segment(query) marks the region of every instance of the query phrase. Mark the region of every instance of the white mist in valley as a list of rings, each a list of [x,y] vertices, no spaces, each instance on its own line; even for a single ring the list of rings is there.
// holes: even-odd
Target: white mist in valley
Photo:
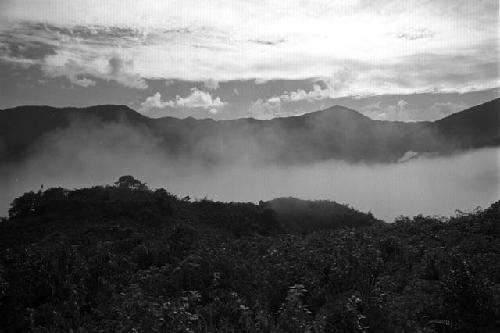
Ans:
[[[249,201],[256,202],[286,196],[292,196],[304,199],[327,199],[346,204],[362,211],[370,211],[377,217],[389,222],[399,215],[453,215],[456,210],[469,211],[479,206],[485,208],[499,199],[500,178],[499,165],[500,148],[482,149],[449,156],[418,156],[402,163],[384,164],[353,164],[332,160],[313,164],[290,166],[289,167],[237,161],[206,165],[192,158],[172,158],[161,152],[152,137],[146,132],[124,130],[121,125],[106,126],[105,133],[97,126],[91,130],[74,128],[51,135],[35,148],[29,158],[22,163],[0,167],[0,215],[6,215],[10,202],[16,197],[27,191],[51,187],[75,188],[103,184],[111,184],[121,175],[129,174],[147,183],[152,188],[163,187],[176,195],[225,201]]]
[[[206,197],[223,201],[250,201],[267,200],[278,197],[292,196],[304,199],[326,199],[348,204],[362,211],[370,211],[377,217],[390,222],[400,215],[438,215],[449,216],[455,214],[456,210],[471,211],[479,206],[485,208],[500,199],[499,148],[475,151],[447,157],[416,158],[404,163],[371,165],[361,164],[349,164],[337,161],[328,161],[311,165],[285,168],[275,167],[249,168],[240,165],[221,170],[216,170],[207,175],[192,173],[170,182],[170,190],[199,198]]]

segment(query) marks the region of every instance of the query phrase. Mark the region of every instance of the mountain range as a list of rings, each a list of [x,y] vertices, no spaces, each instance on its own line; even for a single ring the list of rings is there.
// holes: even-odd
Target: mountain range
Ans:
[[[221,120],[165,117],[156,119],[145,117],[127,106],[119,105],[103,105],[80,108],[69,107],[59,108],[47,106],[21,106],[0,111],[0,162],[21,160],[31,152],[34,146],[55,131],[63,131],[77,124],[81,127],[107,126],[117,124],[123,125],[120,130],[137,130],[148,134],[165,153],[201,158],[207,161],[216,161],[225,159],[246,158],[251,162],[256,156],[261,161],[282,164],[292,164],[307,163],[330,159],[340,159],[352,162],[397,162],[406,152],[447,154],[469,149],[500,145],[500,98],[465,110],[436,121],[408,122],[373,120],[354,110],[341,106],[333,106],[327,109],[298,116],[260,120],[249,118],[233,120]]]

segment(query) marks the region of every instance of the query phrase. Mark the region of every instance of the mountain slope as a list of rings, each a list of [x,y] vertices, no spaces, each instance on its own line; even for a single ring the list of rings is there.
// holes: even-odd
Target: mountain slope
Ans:
[[[5,160],[9,161],[23,156],[31,145],[39,140],[42,136],[52,132],[57,129],[67,128],[71,123],[80,119],[89,119],[94,118],[104,122],[117,122],[126,121],[137,124],[142,123],[150,119],[132,110],[126,106],[118,105],[102,105],[85,108],[56,108],[48,106],[21,106],[0,111],[0,161]]]
[[[473,107],[458,113],[453,114],[440,120],[436,121],[437,127],[444,137],[461,147],[478,147],[496,145],[500,142],[500,98],[492,101]]]
[[[290,164],[314,162],[334,158],[357,162],[395,162],[408,151],[447,153],[459,150],[500,144],[499,124],[500,98],[433,122],[421,122],[411,123],[388,121],[375,121],[353,110],[340,106],[334,106],[325,110],[299,116],[266,120],[245,119],[218,121],[209,119],[197,120],[192,118],[180,119],[168,117],[157,119],[150,119],[125,106],[115,105],[106,105],[83,108],[54,108],[46,106],[26,106],[0,111],[0,160],[11,161],[26,156],[33,144],[39,142],[46,135],[76,123],[80,126],[92,126],[97,123],[105,126],[112,123],[126,124],[129,128],[146,130],[156,138],[162,150],[167,153],[199,158],[212,162],[226,159],[245,158],[249,161]]]

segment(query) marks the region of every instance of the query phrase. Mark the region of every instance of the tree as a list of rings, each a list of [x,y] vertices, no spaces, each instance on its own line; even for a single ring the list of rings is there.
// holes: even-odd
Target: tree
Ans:
[[[36,193],[32,191],[30,191],[17,198],[11,203],[11,207],[9,210],[9,217],[11,218],[20,217],[24,217],[29,216],[34,214],[40,204],[41,192]]]
[[[147,188],[146,184],[136,179],[133,176],[127,175],[120,177],[117,182],[113,183],[116,184],[114,185],[120,188],[124,188],[134,190],[147,190]]]

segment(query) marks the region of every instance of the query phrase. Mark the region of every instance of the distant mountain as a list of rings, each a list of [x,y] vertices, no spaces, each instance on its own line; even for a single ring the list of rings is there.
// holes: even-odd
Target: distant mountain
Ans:
[[[500,98],[451,115],[440,120],[436,121],[436,125],[441,135],[449,142],[453,142],[455,146],[462,148],[471,148],[498,145],[500,142]]]
[[[247,158],[249,162],[256,158],[263,162],[292,164],[312,162],[335,158],[356,162],[396,162],[408,152],[444,154],[467,149],[500,145],[500,99],[496,99],[433,122],[417,122],[413,123],[373,120],[353,110],[339,106],[299,116],[266,120],[244,119],[217,121],[209,119],[198,120],[191,118],[181,119],[169,117],[154,119],[143,116],[126,106],[116,105],[103,105],[84,108],[55,108],[47,106],[22,106],[0,111],[0,158],[3,162],[21,159],[29,153],[31,147],[44,136],[77,123],[81,126],[91,126],[97,122],[105,126],[116,123],[126,125],[123,130],[130,128],[146,131],[156,138],[162,150],[170,154],[181,154],[214,162],[227,158]]]
[[[21,106],[0,111],[0,161],[4,160],[9,161],[17,159],[24,156],[27,152],[29,148],[43,136],[52,132],[57,129],[63,129],[68,127],[73,122],[83,119],[97,119],[104,122],[121,122],[126,121],[134,124],[138,124],[149,119],[132,110],[126,106],[120,105],[101,105],[87,108],[56,108],[48,106]]]

